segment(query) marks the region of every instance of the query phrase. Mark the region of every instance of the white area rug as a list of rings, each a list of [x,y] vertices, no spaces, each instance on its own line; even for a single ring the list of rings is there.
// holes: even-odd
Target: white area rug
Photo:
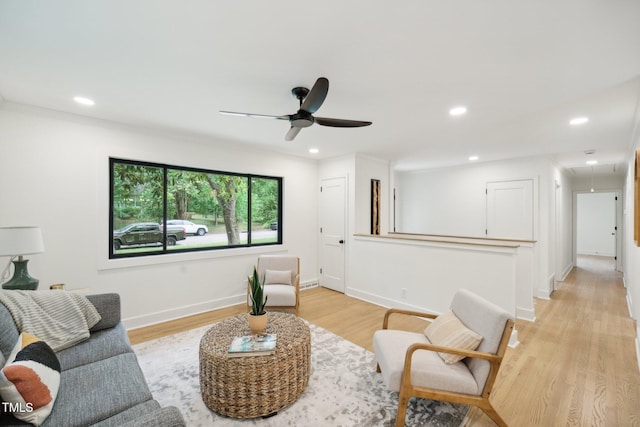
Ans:
[[[272,417],[247,420],[236,420],[216,414],[205,406],[200,396],[198,351],[201,337],[210,326],[200,328],[136,345],[134,349],[154,397],[163,406],[175,406],[179,408],[189,426],[286,426],[315,427],[394,426],[397,409],[398,394],[389,392],[384,385],[380,374],[375,372],[376,364],[372,353],[316,325],[310,324],[312,352],[309,385],[298,400]],[[464,406],[419,399],[411,399],[406,420],[406,426],[460,426],[468,409]]]

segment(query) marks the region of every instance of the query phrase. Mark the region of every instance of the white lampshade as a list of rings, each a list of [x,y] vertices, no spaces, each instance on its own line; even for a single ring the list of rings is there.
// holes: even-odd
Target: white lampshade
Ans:
[[[0,227],[0,256],[17,256],[44,252],[44,246],[40,227],[29,226],[23,227]]]

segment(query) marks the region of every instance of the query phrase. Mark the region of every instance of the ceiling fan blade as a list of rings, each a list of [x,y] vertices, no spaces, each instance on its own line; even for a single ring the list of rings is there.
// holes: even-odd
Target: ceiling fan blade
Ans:
[[[330,118],[314,117],[314,122],[320,125],[334,127],[359,127],[368,126],[373,123],[369,121],[361,121],[340,119]]]
[[[319,77],[312,88],[308,94],[305,98],[300,108],[301,109],[308,112],[313,113],[317,111],[323,103],[327,95],[329,87],[329,81],[324,77]]]
[[[301,128],[299,127],[292,126],[285,136],[285,140],[288,141],[292,141],[297,135],[300,132]]]
[[[274,115],[268,115],[248,113],[237,112],[225,111],[219,111],[221,114],[226,115],[246,117],[257,118],[274,119],[285,120],[289,120],[291,116],[287,115],[276,116]]]

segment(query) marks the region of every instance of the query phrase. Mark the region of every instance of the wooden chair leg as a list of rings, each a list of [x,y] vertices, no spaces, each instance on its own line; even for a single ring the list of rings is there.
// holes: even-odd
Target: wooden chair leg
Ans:
[[[484,405],[479,409],[482,409],[484,413],[488,415],[496,424],[497,425],[501,427],[508,427],[505,421],[504,421],[493,407],[490,402],[487,401],[486,405]]]
[[[395,427],[404,427],[405,425],[406,414],[409,400],[411,396],[403,395],[402,392],[399,395],[399,400],[397,414],[396,418]]]

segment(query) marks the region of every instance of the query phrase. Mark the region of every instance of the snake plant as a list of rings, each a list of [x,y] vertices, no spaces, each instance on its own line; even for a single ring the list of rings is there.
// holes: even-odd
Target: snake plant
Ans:
[[[264,275],[261,281],[256,268],[254,265],[253,274],[249,277],[250,291],[250,296],[252,304],[251,309],[251,315],[262,315],[266,313],[265,308],[267,300],[267,297],[264,293]]]

